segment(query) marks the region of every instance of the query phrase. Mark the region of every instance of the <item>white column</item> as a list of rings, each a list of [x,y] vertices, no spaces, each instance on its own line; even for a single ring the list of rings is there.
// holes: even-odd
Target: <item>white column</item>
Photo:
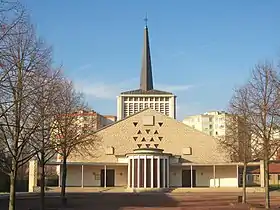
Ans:
[[[240,166],[236,165],[236,169],[237,183],[237,187],[239,187],[239,167]]]
[[[164,158],[163,161],[163,188],[166,188],[166,158]]]
[[[62,172],[61,168],[62,168],[60,164],[59,167],[59,179],[58,180],[59,184],[58,182],[59,186],[57,187],[61,187],[62,183],[62,175],[61,170]]]
[[[157,187],[160,188],[160,157],[157,157]]]
[[[170,174],[169,161],[169,156],[167,159],[167,188],[171,187],[169,185],[169,184],[170,180],[169,182],[170,177],[169,179]]]
[[[144,188],[146,188],[146,181],[147,183],[146,179],[147,181],[146,173],[147,161],[147,157],[145,154],[144,159]]]
[[[135,168],[134,161],[134,156],[132,156],[132,170],[131,168],[132,176],[132,186],[130,187],[134,188],[134,182],[135,184],[134,176],[135,178],[134,171],[135,173],[134,166]]]
[[[104,165],[104,186],[106,189],[106,183],[107,171],[107,167],[108,166]]]
[[[29,162],[29,176],[28,189],[29,187],[28,192],[34,192],[34,187],[37,187],[37,183],[38,169],[38,162],[36,160],[32,160],[30,161]],[[61,177],[62,176],[59,176],[59,180]]]
[[[131,163],[131,159],[129,156],[128,163],[128,181],[127,186],[128,188],[132,187],[130,186],[131,172],[130,167],[131,169],[130,165]]]
[[[152,155],[151,162],[151,188],[154,188],[154,182],[153,184],[154,178],[154,172],[153,174],[154,170],[153,172],[154,168],[154,158]]]
[[[190,168],[190,172],[191,174],[190,173],[191,179],[191,188],[193,188],[193,165],[191,165]]]
[[[84,165],[81,165],[81,177],[82,175],[81,180],[81,186],[83,189],[84,185]]]
[[[138,156],[137,163],[137,188],[140,188],[140,156]]]
[[[213,165],[213,175],[214,187],[216,187],[216,167],[217,166]]]
[[[260,160],[260,187],[265,187],[265,178],[264,180],[265,175],[264,160]]]

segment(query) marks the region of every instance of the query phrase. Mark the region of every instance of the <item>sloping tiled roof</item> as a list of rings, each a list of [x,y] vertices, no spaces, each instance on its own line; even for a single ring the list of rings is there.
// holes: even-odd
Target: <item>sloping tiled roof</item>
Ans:
[[[280,173],[280,163],[272,163],[270,164],[269,165],[269,173]],[[254,170],[249,173],[256,174],[260,173],[260,169],[258,168]]]
[[[164,91],[152,89],[153,90],[147,90],[147,91],[140,89],[135,89],[137,90],[133,90],[122,92],[121,95],[126,95],[141,94],[148,94],[146,95],[152,94],[150,95],[154,94],[167,95],[173,94],[172,93]]]

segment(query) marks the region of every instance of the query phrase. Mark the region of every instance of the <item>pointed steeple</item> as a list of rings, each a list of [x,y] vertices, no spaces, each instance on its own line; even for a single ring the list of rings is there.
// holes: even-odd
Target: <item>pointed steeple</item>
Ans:
[[[152,69],[150,52],[149,39],[147,23],[147,18],[145,18],[146,25],[144,29],[144,43],[142,59],[141,76],[140,85],[140,89],[144,91],[148,91],[153,89],[153,82]]]

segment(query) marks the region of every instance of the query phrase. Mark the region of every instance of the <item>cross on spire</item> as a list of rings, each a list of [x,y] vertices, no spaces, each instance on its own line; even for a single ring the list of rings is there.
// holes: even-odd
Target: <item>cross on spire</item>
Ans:
[[[144,42],[142,60],[141,74],[140,85],[140,89],[144,91],[154,90],[153,89],[153,81],[152,70],[151,59],[150,50],[149,39],[147,23],[147,13],[145,19],[146,25],[144,31]]]

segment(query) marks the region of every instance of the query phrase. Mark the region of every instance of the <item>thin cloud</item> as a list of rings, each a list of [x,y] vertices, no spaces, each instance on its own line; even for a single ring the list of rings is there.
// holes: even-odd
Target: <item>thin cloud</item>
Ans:
[[[89,97],[94,97],[99,99],[108,100],[115,100],[116,98],[121,92],[129,90],[137,89],[138,79],[136,78],[132,78],[118,83],[113,84],[115,83],[95,82],[91,83],[83,81],[84,82],[76,82],[75,85],[78,90],[81,91]],[[156,89],[177,93],[178,92],[186,91],[193,87],[192,85],[169,85],[161,84],[156,86]]]
[[[188,90],[194,86],[191,85],[160,85],[156,86],[159,87],[156,89],[163,90],[171,92],[175,92],[184,91]]]
[[[92,67],[92,64],[85,64],[81,66],[76,69],[80,71],[88,69]]]

